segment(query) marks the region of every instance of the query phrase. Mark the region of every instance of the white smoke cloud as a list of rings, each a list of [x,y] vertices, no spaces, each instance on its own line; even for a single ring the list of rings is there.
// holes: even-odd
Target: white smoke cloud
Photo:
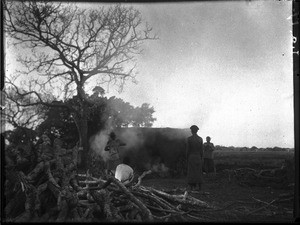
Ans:
[[[157,163],[157,162],[153,164],[152,163],[151,170],[156,173],[161,177],[167,177],[169,174],[170,169],[163,163],[161,162]]]
[[[136,148],[142,145],[143,141],[144,141],[144,137],[143,136],[138,134],[138,130],[133,128],[124,128],[126,129],[122,129],[122,131],[120,133],[120,139],[126,143],[126,147],[127,149]]]
[[[155,172],[162,173],[167,173],[169,170],[169,168],[164,165],[166,164],[162,163],[155,163],[157,164],[153,164],[151,170]]]
[[[108,130],[103,130],[99,132],[94,136],[90,139],[90,146],[91,148],[96,154],[101,156],[104,161],[107,161],[109,156],[107,151],[105,151],[105,148],[107,143],[109,139],[109,134]]]
[[[108,151],[105,151],[105,148],[107,143],[109,139],[109,135],[110,133],[113,129],[113,124],[112,119],[110,116],[106,122],[105,127],[104,129],[99,131],[96,135],[92,136],[89,141],[90,142],[90,146],[93,152],[101,156],[101,157],[106,163],[107,159],[108,161],[109,155]]]

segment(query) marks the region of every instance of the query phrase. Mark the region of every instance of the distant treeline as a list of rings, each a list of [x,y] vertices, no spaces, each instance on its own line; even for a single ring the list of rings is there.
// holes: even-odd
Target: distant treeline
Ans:
[[[294,151],[294,148],[284,148],[276,147],[270,148],[272,147],[262,148],[258,148],[254,146],[250,148],[248,147],[238,147],[230,146],[228,147],[220,145],[216,145],[215,147],[216,151],[244,151],[246,152],[253,151],[257,152],[255,151],[288,151],[286,152]]]

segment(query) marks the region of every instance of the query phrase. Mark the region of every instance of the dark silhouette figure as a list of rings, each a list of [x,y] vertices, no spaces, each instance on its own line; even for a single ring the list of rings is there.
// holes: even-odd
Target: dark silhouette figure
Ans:
[[[122,142],[118,139],[116,138],[116,134],[113,132],[110,133],[110,138],[105,148],[105,151],[109,151],[109,157],[107,163],[107,173],[110,173],[115,174],[116,167],[120,164],[122,163],[119,154],[119,147],[121,146],[125,146],[126,144]]]
[[[201,191],[203,180],[202,162],[203,156],[203,140],[199,135],[198,137],[197,133],[199,129],[196,125],[194,125],[190,127],[192,135],[192,136],[188,137],[186,146],[187,160],[188,167],[187,170],[187,182],[189,186],[189,188],[193,191]]]
[[[216,173],[214,161],[214,152],[215,148],[213,143],[209,142],[211,141],[211,139],[208,135],[206,138],[206,142],[204,144],[204,156],[203,154],[204,162],[204,170],[207,174],[211,175],[211,174],[215,175]]]

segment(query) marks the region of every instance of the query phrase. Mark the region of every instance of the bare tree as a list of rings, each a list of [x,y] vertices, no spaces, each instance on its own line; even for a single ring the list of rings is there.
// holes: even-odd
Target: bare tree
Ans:
[[[4,3],[5,16],[4,27],[6,34],[11,37],[15,46],[19,46],[21,53],[17,61],[23,66],[16,73],[19,79],[12,80],[6,79],[6,89],[11,89],[6,98],[13,100],[18,107],[25,107],[40,104],[56,107],[70,107],[62,102],[52,101],[59,99],[64,100],[76,94],[80,102],[80,108],[71,108],[78,130],[80,138],[80,144],[84,150],[88,150],[87,130],[88,106],[93,103],[87,96],[87,89],[106,84],[112,83],[119,86],[120,90],[128,79],[134,79],[136,73],[135,66],[136,55],[142,53],[141,44],[146,40],[158,39],[155,35],[151,34],[152,30],[147,24],[143,27],[141,16],[138,10],[116,4],[107,8],[102,7],[90,9],[81,9],[73,4],[47,2],[14,1]],[[16,95],[29,99],[26,103],[19,101]],[[48,96],[56,96],[54,99]]]

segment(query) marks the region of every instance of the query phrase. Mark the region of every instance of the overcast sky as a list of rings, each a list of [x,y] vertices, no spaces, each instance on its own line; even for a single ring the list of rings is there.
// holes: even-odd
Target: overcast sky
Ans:
[[[146,42],[144,46],[145,50],[143,56],[139,57],[138,66],[139,75],[137,76],[138,84],[127,84],[122,95],[111,90],[109,94],[116,95],[135,105],[140,105],[144,102],[150,103],[156,111],[154,115],[157,119],[153,127],[189,128],[192,124],[196,124],[200,129],[198,133],[201,137],[211,136],[213,143],[226,146],[289,147],[294,146],[292,46],[292,21],[287,19],[291,15],[292,7],[292,1],[257,1],[245,2],[233,1],[225,2],[208,2],[131,4],[142,13],[143,19],[149,23],[158,34],[159,40]]]
[[[154,107],[155,127],[188,128],[195,123],[200,129],[198,133],[201,137],[211,136],[215,145],[256,147],[294,147],[293,82],[292,53],[292,21],[288,19],[292,11],[292,1],[237,1],[199,2],[193,1],[186,3],[127,3],[140,11],[144,21],[153,27],[153,31],[158,34],[159,40],[144,42],[144,54],[138,57],[137,66],[138,73],[137,79],[139,84],[127,83],[122,94],[111,88],[107,95],[121,98],[135,106],[140,106],[145,102]],[[97,3],[88,3],[93,7]]]

